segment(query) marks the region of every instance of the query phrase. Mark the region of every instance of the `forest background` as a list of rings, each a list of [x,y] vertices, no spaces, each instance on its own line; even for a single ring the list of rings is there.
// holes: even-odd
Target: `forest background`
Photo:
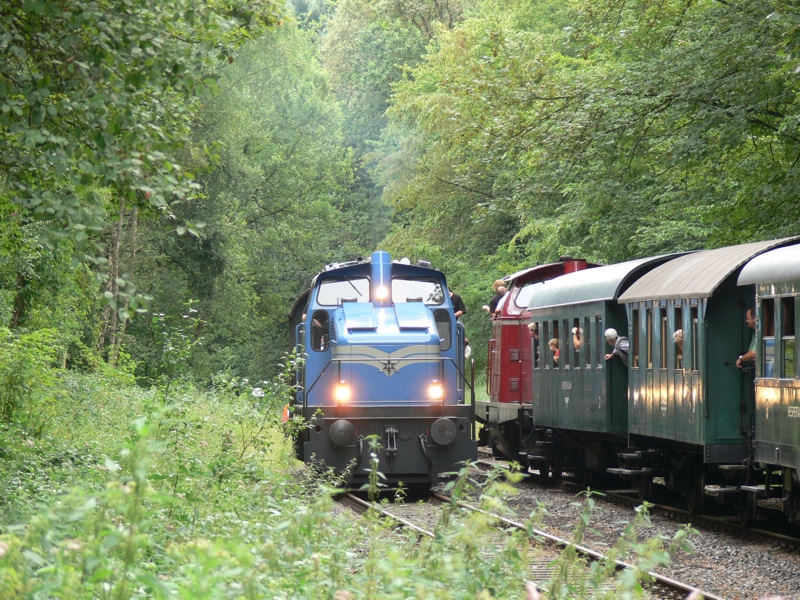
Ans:
[[[800,4],[791,0],[289,0],[6,0],[0,7],[0,598],[305,598],[444,598],[524,597],[526,537],[509,536],[506,551],[485,562],[476,549],[487,544],[488,522],[442,522],[434,543],[401,545],[379,522],[364,523],[330,513],[330,489],[297,467],[279,414],[292,392],[287,317],[293,302],[323,265],[381,250],[434,263],[467,303],[466,327],[480,374],[491,323],[479,307],[490,299],[493,279],[566,254],[608,263],[649,255],[797,235],[800,184]],[[670,560],[662,539],[634,547],[623,539],[618,557],[643,556],[638,572],[621,575],[620,588],[641,598],[640,581],[654,564]],[[546,589],[550,598],[576,598],[605,584],[585,585],[566,567]],[[494,511],[511,488],[489,481],[481,493]],[[593,502],[588,498],[575,534],[578,542]]]
[[[176,366],[168,354],[180,351],[164,339],[183,340],[182,374],[205,386],[215,377],[263,379],[273,376],[288,345],[287,313],[322,265],[386,249],[394,255],[431,260],[467,302],[466,329],[476,348],[484,348],[490,325],[479,307],[489,299],[493,279],[566,254],[608,263],[661,253],[796,235],[800,204],[799,12],[794,2],[698,0],[361,0],[228,3],[224,5],[136,0],[93,2],[4,2],[0,38],[0,326],[8,344],[44,330],[62,368],[91,369],[99,361],[130,366],[141,385],[152,385]],[[486,358],[476,351],[479,372]]]

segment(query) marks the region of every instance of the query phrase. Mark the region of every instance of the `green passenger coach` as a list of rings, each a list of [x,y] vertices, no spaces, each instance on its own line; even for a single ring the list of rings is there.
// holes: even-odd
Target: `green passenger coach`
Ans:
[[[795,350],[799,324],[795,316],[800,310],[800,246],[793,245],[772,250],[755,258],[743,268],[738,281],[741,286],[755,286],[756,310],[755,420],[754,460],[759,478],[751,477],[753,484],[743,486],[745,510],[741,512],[745,524],[753,520],[758,497],[782,496],[782,508],[791,523],[800,523],[800,394],[800,357]]]
[[[700,513],[706,493],[736,499],[748,456],[748,443],[753,430],[749,374],[736,366],[737,357],[748,349],[753,332],[745,323],[746,310],[754,303],[755,291],[752,284],[738,285],[737,279],[742,266],[755,257],[790,240],[774,240],[698,252],[676,258],[643,275],[620,296],[619,302],[625,305],[630,336],[628,419],[630,449],[626,453],[628,472],[641,480],[638,488],[648,490],[653,475],[663,476],[669,487],[685,491],[690,511]]]
[[[539,469],[540,475],[548,470],[556,477],[565,469],[578,473],[583,481],[588,483],[594,474],[616,463],[616,455],[620,447],[625,449],[627,430],[627,370],[621,358],[606,361],[604,357],[614,349],[605,342],[604,333],[607,328],[615,328],[621,337],[627,335],[627,321],[624,309],[617,301],[620,294],[641,275],[669,259],[673,255],[638,260],[571,273],[543,283],[532,297],[529,306],[532,322],[538,324],[538,357],[532,370],[533,388],[532,429],[524,444],[528,464]],[[558,359],[548,345],[550,340],[558,340]]]

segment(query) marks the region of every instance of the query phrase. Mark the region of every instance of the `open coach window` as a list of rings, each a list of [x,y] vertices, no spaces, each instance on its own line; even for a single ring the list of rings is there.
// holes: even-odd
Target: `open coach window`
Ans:
[[[434,278],[394,278],[392,281],[392,298],[395,303],[412,302],[422,302],[428,305],[441,305],[444,301],[444,291],[438,279]]]
[[[785,297],[781,299],[782,325],[783,367],[781,375],[784,378],[796,378],[795,359],[795,297]]]
[[[329,306],[336,306],[348,301],[362,303],[370,301],[369,286],[369,278],[339,278],[326,278],[320,284],[317,297],[317,301],[320,305]]]

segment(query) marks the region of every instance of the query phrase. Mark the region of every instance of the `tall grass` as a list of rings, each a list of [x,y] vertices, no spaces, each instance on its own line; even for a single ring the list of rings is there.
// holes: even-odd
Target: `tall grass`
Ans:
[[[59,402],[52,406],[45,435],[38,437],[20,423],[0,424],[0,600],[23,598],[95,598],[120,600],[132,598],[433,598],[524,598],[529,536],[544,510],[539,506],[528,518],[529,531],[497,534],[484,514],[467,515],[451,506],[437,526],[435,539],[420,541],[408,534],[399,534],[375,514],[362,521],[333,505],[336,480],[315,478],[293,459],[291,444],[278,420],[286,389],[280,381],[257,386],[227,381],[204,393],[173,380],[168,403],[160,390],[143,390],[109,372],[91,375],[59,372]],[[639,597],[645,569],[669,559],[661,540],[638,542],[631,532],[619,554],[640,559],[643,568],[620,579],[598,569],[597,579],[610,580],[619,597]],[[499,474],[484,485],[470,480],[466,469],[451,487],[456,495],[479,494],[486,509],[509,512],[504,500],[515,488]],[[550,598],[602,597],[598,583],[566,565],[552,582],[541,582]],[[500,550],[489,558],[482,550],[491,543]],[[592,499],[585,501],[587,524]],[[580,561],[568,556],[570,566]]]

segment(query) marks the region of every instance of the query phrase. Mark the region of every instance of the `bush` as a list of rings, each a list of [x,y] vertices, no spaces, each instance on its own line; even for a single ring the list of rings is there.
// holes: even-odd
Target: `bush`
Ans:
[[[42,329],[27,333],[14,333],[6,328],[0,328],[0,420],[7,423],[18,422],[34,437],[40,437],[48,420],[53,414],[57,379],[54,363],[64,352],[58,342],[59,336],[56,329]]]

